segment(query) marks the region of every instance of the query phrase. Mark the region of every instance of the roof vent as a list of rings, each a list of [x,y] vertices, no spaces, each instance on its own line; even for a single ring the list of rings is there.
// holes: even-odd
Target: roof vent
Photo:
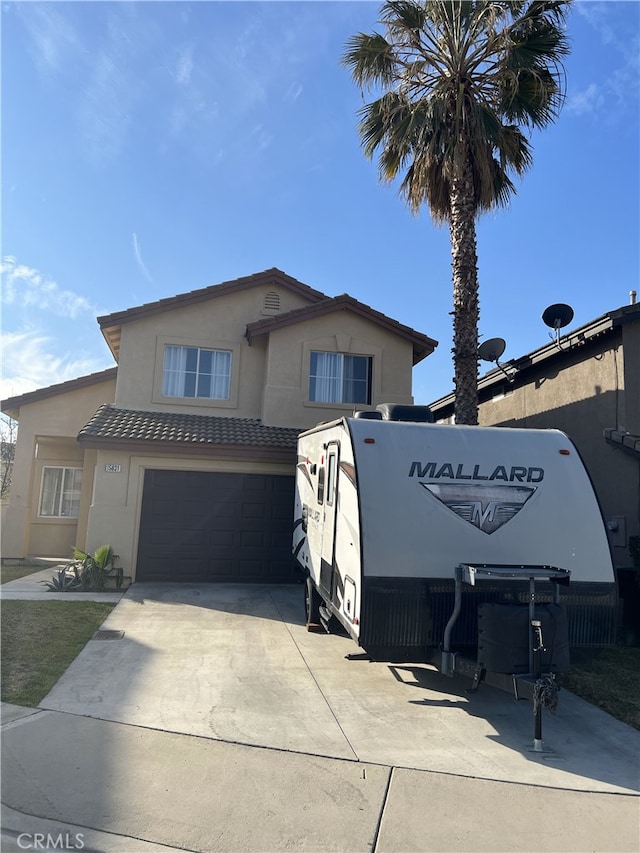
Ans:
[[[428,423],[434,423],[435,419],[431,410],[428,406],[422,405],[409,405],[385,403],[377,406],[376,408],[381,414],[383,420]]]
[[[382,420],[382,413],[377,410],[373,411],[369,410],[363,410],[354,412],[353,417],[357,419],[361,419]]]
[[[280,296],[278,292],[274,291],[269,291],[264,295],[263,313],[266,314],[271,315],[279,313],[280,309]]]

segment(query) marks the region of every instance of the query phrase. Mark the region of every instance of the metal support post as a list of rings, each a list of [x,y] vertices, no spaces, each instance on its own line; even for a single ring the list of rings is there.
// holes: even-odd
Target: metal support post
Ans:
[[[530,576],[529,581],[529,644],[529,672],[534,674],[534,650],[536,638],[535,639],[533,625],[536,618],[535,597],[535,578]]]
[[[531,620],[531,627],[534,638],[534,643],[532,648],[533,660],[533,675],[537,686],[541,677],[541,655],[544,650],[542,634],[542,625],[541,620]],[[543,752],[542,735],[542,703],[539,697],[534,696],[534,731],[533,752]]]
[[[461,610],[463,569],[461,565],[458,565],[455,570],[455,581],[454,608],[445,628],[443,640],[443,648],[441,658],[441,671],[443,675],[453,676],[455,667],[455,656],[451,651],[451,636],[453,629]]]

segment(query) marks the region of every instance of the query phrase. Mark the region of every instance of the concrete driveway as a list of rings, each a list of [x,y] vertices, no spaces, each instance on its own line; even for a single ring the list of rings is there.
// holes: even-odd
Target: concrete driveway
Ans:
[[[446,678],[425,666],[398,666],[347,658],[360,650],[346,637],[306,632],[303,620],[303,587],[264,586],[136,584],[128,591],[102,627],[115,633],[112,639],[92,639],[42,703],[41,708],[162,731],[324,757],[565,790],[631,794],[639,789],[640,733],[563,690],[555,718],[544,712],[543,743],[554,753],[541,755],[528,751],[534,733],[531,704],[484,685],[474,697],[464,694],[469,681]]]

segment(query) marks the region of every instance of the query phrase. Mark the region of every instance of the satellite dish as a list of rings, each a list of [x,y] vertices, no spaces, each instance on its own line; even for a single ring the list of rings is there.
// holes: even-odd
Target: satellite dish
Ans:
[[[566,326],[571,322],[574,316],[574,311],[570,305],[562,303],[553,304],[545,309],[542,315],[542,319],[545,324],[552,329],[557,330]]]
[[[493,338],[485,341],[478,347],[478,355],[481,360],[491,362],[497,363],[504,352],[506,347],[506,343],[504,339],[500,338]]]

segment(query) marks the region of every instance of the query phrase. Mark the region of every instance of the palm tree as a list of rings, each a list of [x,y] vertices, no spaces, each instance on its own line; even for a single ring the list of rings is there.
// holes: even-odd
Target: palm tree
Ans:
[[[476,236],[476,219],[481,212],[507,204],[515,189],[509,173],[521,176],[532,164],[531,145],[522,131],[545,127],[556,118],[564,100],[564,68],[561,59],[570,52],[563,25],[571,0],[429,0],[390,0],[380,7],[380,21],[385,33],[358,34],[349,39],[342,61],[362,91],[376,89],[377,98],[359,109],[359,135],[364,152],[369,158],[379,151],[379,176],[389,182],[404,172],[400,190],[414,213],[426,202],[436,224],[449,224],[452,250],[453,296],[453,345],[456,423],[478,423],[478,328],[479,314]]]

